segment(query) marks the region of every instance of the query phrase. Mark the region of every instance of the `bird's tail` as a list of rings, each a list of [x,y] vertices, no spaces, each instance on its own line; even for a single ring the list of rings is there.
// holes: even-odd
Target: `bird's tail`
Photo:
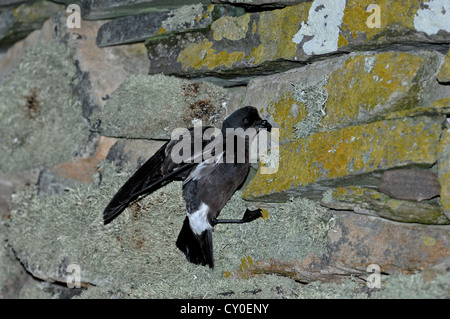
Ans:
[[[176,244],[179,249],[185,254],[188,261],[195,264],[207,265],[211,268],[215,267],[214,266],[213,248],[212,241],[212,230],[210,229],[205,230],[201,235],[196,235],[190,227],[188,217],[186,217],[184,221],[183,226],[179,234]]]

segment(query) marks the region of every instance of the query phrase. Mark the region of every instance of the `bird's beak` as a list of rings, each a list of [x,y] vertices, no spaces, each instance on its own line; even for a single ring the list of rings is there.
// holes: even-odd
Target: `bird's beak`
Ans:
[[[266,128],[268,132],[271,132],[272,126],[267,120],[261,120],[257,122],[258,127],[261,128]]]

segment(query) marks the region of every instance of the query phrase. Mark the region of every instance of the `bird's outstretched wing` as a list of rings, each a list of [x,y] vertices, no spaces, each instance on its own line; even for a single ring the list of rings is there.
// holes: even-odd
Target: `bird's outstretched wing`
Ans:
[[[188,174],[191,169],[197,165],[195,159],[199,154],[194,153],[194,129],[187,129],[184,134],[189,134],[190,136],[192,155],[183,157],[185,161],[173,160],[172,156],[172,152],[176,146],[180,143],[187,140],[186,135],[180,135],[181,139],[173,139],[164,144],[156,153],[143,164],[117,192],[106,207],[103,213],[103,218],[105,225],[111,221],[122,212],[123,212],[128,205],[141,197],[149,194],[163,186],[175,180],[183,180]],[[209,141],[202,141],[202,150],[207,143]],[[208,128],[204,126],[203,131]]]

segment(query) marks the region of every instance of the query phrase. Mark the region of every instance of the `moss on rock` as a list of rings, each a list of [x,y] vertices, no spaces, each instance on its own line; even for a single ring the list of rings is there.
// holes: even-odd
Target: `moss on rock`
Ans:
[[[219,126],[226,113],[226,101],[228,97],[227,91],[223,88],[208,82],[196,82],[163,75],[136,75],[130,77],[120,85],[106,105],[99,117],[101,121],[101,128],[104,135],[116,137],[162,139],[170,139],[173,129],[181,127],[192,127],[195,121],[202,120],[203,125]]]
[[[348,127],[340,130],[314,134],[280,146],[280,165],[278,171],[274,174],[257,174],[244,192],[244,197],[251,200],[262,199],[267,201],[282,200],[294,195],[305,195],[312,198],[320,196],[329,186],[358,185],[358,181],[367,185],[374,182],[364,178],[370,173],[380,170],[414,164],[425,165],[431,165],[437,161],[437,145],[441,132],[441,128],[444,118],[440,117],[418,117],[398,120],[376,122],[369,124]]]
[[[96,288],[87,288],[86,297],[105,296],[106,290],[117,296],[166,298],[173,297],[200,298],[204,296],[213,298],[225,296],[227,291],[234,291],[233,297],[296,297],[301,289],[300,285],[290,278],[281,279],[270,275],[247,280],[234,276],[239,271],[243,259],[256,261],[274,259],[287,260],[300,259],[309,254],[321,254],[325,252],[326,236],[330,226],[328,222],[332,214],[316,203],[305,199],[297,199],[277,208],[269,209],[268,218],[241,225],[218,225],[213,233],[216,264],[214,270],[188,263],[183,255],[174,245],[185,215],[180,182],[172,183],[133,205],[109,225],[103,226],[101,213],[112,195],[131,172],[129,167],[123,172],[118,172],[112,164],[102,163],[100,188],[98,179],[92,184],[82,184],[59,195],[49,195],[43,198],[38,196],[36,188],[32,187],[13,197],[9,237],[18,258],[34,276],[50,281],[54,280],[65,284],[68,275],[66,267],[70,264],[78,264],[81,269],[81,280],[84,286],[95,284]],[[220,214],[225,218],[240,218],[246,206],[238,191]],[[276,290],[277,278],[283,289]],[[245,292],[260,290],[254,294]],[[211,278],[215,284],[211,286]]]
[[[0,170],[8,172],[19,171],[46,165],[67,161],[84,150],[87,142],[89,133],[87,121],[82,117],[82,105],[78,98],[73,92],[74,80],[76,73],[72,50],[55,39],[48,43],[39,45],[30,49],[23,58],[17,69],[6,78],[0,88],[0,137],[2,141],[0,145],[2,155],[0,161]]]

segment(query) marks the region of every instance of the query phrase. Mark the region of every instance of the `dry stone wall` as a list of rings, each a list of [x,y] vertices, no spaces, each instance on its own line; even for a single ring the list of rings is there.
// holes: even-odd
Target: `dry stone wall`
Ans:
[[[450,5],[447,0],[281,1],[260,0],[168,1],[149,0],[135,1],[32,1],[10,0],[0,3],[0,241],[0,298],[73,298],[205,298],[241,298],[449,298],[450,284]],[[185,214],[180,183],[173,183],[130,207],[112,223],[104,227],[101,214],[109,199],[128,177],[169,138],[174,128],[202,123],[219,126],[225,116],[244,105],[254,105],[279,133],[279,143],[274,143],[269,156],[252,169],[244,187],[235,194],[221,214],[229,219],[240,216],[246,207],[263,207],[263,218],[247,225],[215,227],[214,240],[216,266],[214,270],[188,263],[174,244]],[[79,288],[69,288],[70,268],[79,267]],[[381,286],[371,286],[373,275],[380,275]],[[275,162],[277,168],[267,175],[263,170]],[[68,22],[79,17],[80,28]],[[65,11],[70,4],[81,10]]]

